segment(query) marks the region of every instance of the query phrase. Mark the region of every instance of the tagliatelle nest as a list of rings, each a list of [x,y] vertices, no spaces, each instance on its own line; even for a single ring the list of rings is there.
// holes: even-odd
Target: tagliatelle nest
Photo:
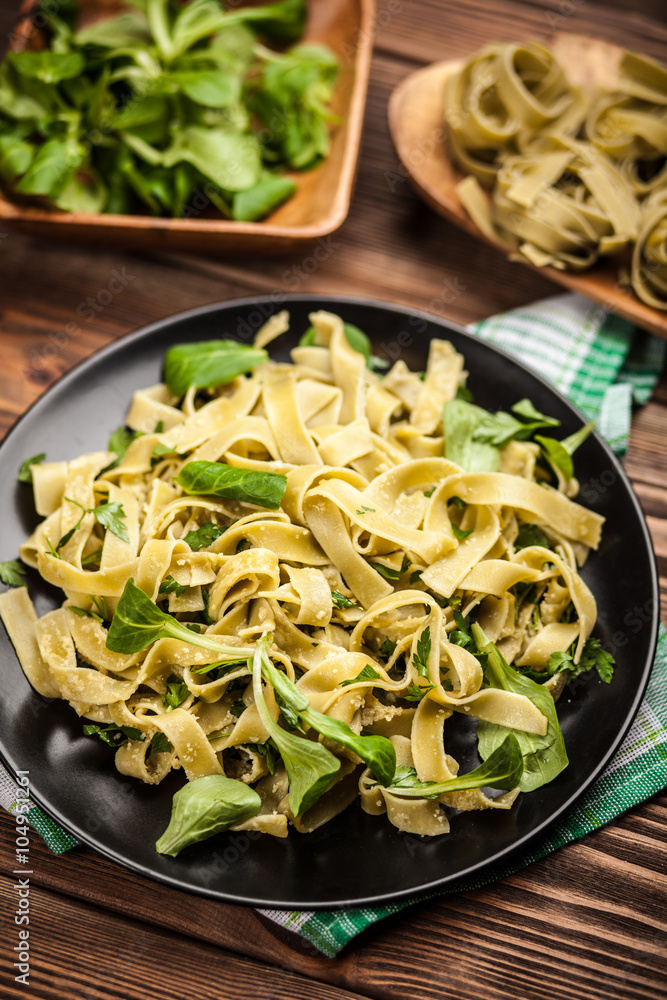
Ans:
[[[633,259],[631,283],[638,298],[657,309],[667,309],[667,293],[659,273],[655,281],[646,271],[660,272],[665,242],[655,218],[655,205],[663,205],[667,178],[667,67],[628,51],[621,58],[617,89],[613,94],[599,90],[588,93],[570,83],[552,51],[537,43],[487,46],[446,81],[445,114],[452,157],[467,176],[456,186],[460,201],[481,232],[515,256],[525,258],[535,265],[579,271],[592,266],[599,258],[645,242],[650,228],[650,253],[638,248]],[[651,195],[651,207],[643,200]],[[489,199],[482,186],[492,191]]]

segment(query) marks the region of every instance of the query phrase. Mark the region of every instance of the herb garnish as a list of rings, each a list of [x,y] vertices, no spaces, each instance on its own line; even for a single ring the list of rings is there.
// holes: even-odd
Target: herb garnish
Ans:
[[[181,585],[175,580],[173,576],[169,575],[160,583],[158,594],[175,594],[177,597],[182,595],[187,589],[187,585]]]
[[[514,547],[515,551],[532,546],[538,546],[550,549],[547,537],[535,524],[525,523],[520,525],[518,533],[514,543]]]
[[[107,503],[91,508],[87,508],[72,498],[64,497],[66,501],[75,505],[83,511],[77,523],[57,542],[55,551],[57,552],[67,544],[81,525],[85,514],[92,514],[101,525],[109,530],[123,541],[129,544],[129,536],[125,526],[120,519],[127,517],[120,502]]]
[[[183,679],[172,673],[167,679],[167,687],[166,694],[162,696],[163,704],[167,712],[179,707],[190,696],[190,692],[186,684]]]
[[[111,433],[108,443],[108,450],[116,454],[116,460],[112,463],[112,467],[117,466],[123,459],[131,443],[138,438],[143,436],[141,431],[131,431],[124,426],[119,426],[116,430]]]
[[[83,731],[84,735],[97,735],[102,741],[115,748],[125,745],[130,740],[144,741],[144,736],[141,729],[135,727],[113,724],[105,726],[96,724],[83,724]]]
[[[189,782],[174,795],[170,822],[165,832],[156,843],[156,852],[176,857],[184,847],[208,838],[255,815],[262,808],[259,794],[243,782],[218,774],[201,776]]]
[[[401,765],[396,768],[396,775],[387,790],[394,794],[406,797],[415,797],[434,798],[446,793],[475,788],[488,787],[509,790],[519,785],[523,770],[523,758],[519,743],[515,735],[511,734],[489,756],[486,761],[470,772],[442,782],[420,782],[414,768]]]
[[[372,562],[368,563],[382,576],[389,581],[396,581],[405,573],[410,566],[410,561],[405,554],[402,561],[401,567],[397,569],[378,562]]]
[[[524,760],[524,770],[518,786],[524,791],[531,791],[551,781],[567,766],[568,760],[552,695],[549,691],[509,665],[495,645],[490,642],[479,625],[475,623],[472,627],[472,633],[478,650],[487,655],[485,670],[485,686],[499,688],[528,697],[547,721],[547,730],[544,736],[519,730],[510,730],[506,727],[483,721],[479,722],[477,731],[479,752],[483,759],[488,760],[493,752],[502,744],[507,736],[513,734],[518,741]]]
[[[270,775],[274,774],[279,755],[276,747],[270,739],[263,743],[249,743],[240,745],[239,749],[244,749],[262,756],[266,759],[267,768]]]
[[[547,677],[566,670],[571,675],[570,679],[574,679],[580,675],[594,669],[605,683],[610,683],[613,676],[615,661],[613,655],[602,648],[600,639],[590,637],[586,640],[578,665],[574,661],[574,654],[577,640],[564,652],[555,652],[551,654],[547,662]]]
[[[336,589],[332,590],[332,602],[338,609],[344,609],[358,606],[356,602],[348,598]]]
[[[429,691],[434,689],[436,685],[430,680],[428,669],[428,660],[431,650],[431,645],[430,626],[426,626],[421,633],[417,642],[417,647],[412,659],[412,665],[418,674],[425,679],[426,684],[410,684],[408,687],[408,694],[404,696],[407,701],[420,701]]]
[[[446,402],[443,411],[443,426],[445,437],[445,457],[459,465],[467,471],[497,471],[500,467],[500,449],[513,440],[524,441],[534,436],[549,464],[560,470],[567,480],[571,478],[574,472],[571,456],[592,431],[594,424],[587,424],[578,431],[561,441],[548,437],[536,435],[538,430],[559,426],[560,421],[540,413],[528,399],[523,399],[511,407],[511,414],[500,410],[494,414],[459,398]]]
[[[106,643],[107,648],[115,652],[124,653],[133,653],[141,651],[157,640],[163,638],[175,638],[216,652],[220,658],[235,662],[243,655],[250,655],[251,650],[223,645],[205,635],[198,634],[166,612],[160,610],[130,577],[118,602],[107,636]]]
[[[344,323],[343,328],[346,339],[352,349],[363,355],[366,361],[366,366],[371,370],[383,369],[389,367],[389,362],[372,354],[372,347],[371,342],[367,335],[357,327],[352,324]],[[299,346],[312,346],[316,344],[317,330],[311,326],[306,331],[300,339]]]
[[[0,581],[5,584],[12,587],[19,587],[25,585],[25,569],[21,562],[17,560],[9,560],[0,563]]]
[[[190,547],[192,551],[198,551],[209,546],[226,531],[228,526],[220,526],[213,522],[203,522],[198,529],[187,532],[183,539]]]
[[[385,637],[380,647],[380,654],[390,659],[396,649],[397,645],[396,643],[392,641],[389,637]]]
[[[24,460],[19,469],[17,476],[17,481],[24,483],[32,483],[33,481],[32,466],[40,464],[46,459],[46,453],[41,453]]]
[[[295,192],[295,181],[275,171],[313,168],[329,152],[331,112],[328,107],[339,64],[333,52],[313,42],[274,52],[259,42],[260,37],[283,47],[293,45],[305,30],[306,0],[288,0],[270,5],[227,10],[215,0],[198,0],[182,5],[159,0],[138,0],[128,11],[77,30],[78,3],[41,4],[39,14],[51,40],[50,50],[11,52],[0,71],[6,113],[0,126],[3,182],[12,193],[49,199],[60,211],[123,214],[139,211],[169,217],[188,216],[206,191],[206,201],[228,218],[253,222],[274,210]],[[104,130],[103,141],[89,141],[99,125]]]
[[[390,783],[395,770],[395,751],[390,741],[382,737],[372,736],[358,736],[343,722],[311,709],[308,699],[289,678],[274,666],[267,654],[268,639],[265,635],[258,643],[253,662],[253,678],[255,702],[263,722],[281,754],[289,777],[289,801],[293,814],[298,815],[310,807],[328,787],[340,766],[339,761],[322,745],[287,732],[275,723],[267,709],[261,686],[262,677],[271,684],[277,697],[305,722],[321,734],[358,754],[382,784]]]
[[[578,431],[560,441],[548,437],[536,436],[535,440],[540,444],[542,451],[549,463],[560,471],[565,479],[571,479],[574,474],[572,456],[577,449],[588,437],[592,432],[595,426],[594,422],[588,422]]]
[[[366,664],[357,676],[340,682],[341,687],[347,686],[356,683],[369,680],[378,680],[382,678],[370,664]]]
[[[164,733],[159,731],[152,736],[150,743],[150,751],[154,753],[172,752],[173,748],[170,742]]]

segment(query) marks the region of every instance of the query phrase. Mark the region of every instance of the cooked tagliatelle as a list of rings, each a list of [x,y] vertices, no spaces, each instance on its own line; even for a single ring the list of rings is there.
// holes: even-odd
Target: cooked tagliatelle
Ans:
[[[667,290],[664,278],[664,208],[667,179],[667,67],[627,50],[620,57],[614,91],[573,86],[553,52],[536,42],[524,44],[493,44],[476,53],[448,78],[445,91],[445,112],[451,156],[466,175],[456,186],[462,204],[479,230],[519,259],[524,258],[539,267],[549,265],[561,270],[583,271],[603,256],[613,255],[635,244],[630,281],[637,296],[656,309],[667,309]]]
[[[25,586],[0,595],[0,612],[28,680],[41,695],[65,699],[86,722],[84,730],[115,746],[118,771],[156,785],[173,769],[183,769],[188,784],[175,796],[172,820],[157,849],[168,854],[229,827],[286,836],[289,823],[305,834],[326,822],[359,797],[366,813],[383,813],[399,829],[426,836],[448,832],[448,810],[509,809],[516,796],[554,778],[568,763],[553,704],[567,678],[594,667],[609,681],[612,660],[591,637],[597,605],[577,569],[599,542],[603,518],[577,504],[571,454],[591,430],[588,426],[561,442],[551,436],[557,423],[523,399],[508,413],[491,413],[466,401],[464,359],[448,341],[432,340],[425,374],[414,373],[400,360],[383,377],[375,373],[366,335],[334,315],[318,311],[288,364],[269,361],[265,345],[288,329],[287,313],[272,317],[250,348],[228,341],[180,345],[167,352],[164,383],[135,393],[124,431],[114,432],[109,450],[31,466],[36,509],[45,518],[21,548],[21,559],[66,594],[63,605],[38,619]],[[474,720],[482,765],[464,774],[448,749],[448,721],[456,715]]]

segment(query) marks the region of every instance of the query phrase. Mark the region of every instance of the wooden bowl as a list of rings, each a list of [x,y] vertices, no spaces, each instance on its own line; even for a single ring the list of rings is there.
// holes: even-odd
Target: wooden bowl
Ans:
[[[144,215],[110,215],[98,213],[66,213],[56,209],[15,204],[0,195],[0,220],[27,234],[67,242],[131,250],[181,251],[223,256],[234,254],[276,255],[304,248],[338,229],[346,217],[352,193],[361,136],[374,33],[375,0],[310,0],[306,40],[326,43],[339,57],[340,70],[334,93],[332,110],[341,120],[333,129],[330,155],[314,170],[291,174],[299,188],[293,197],[262,222],[236,222],[217,217],[196,217],[185,219],[156,218]],[[35,0],[26,0],[12,38],[11,50],[17,51],[41,48],[39,32],[31,22],[36,10]],[[108,0],[82,0],[81,23],[86,25],[116,14],[119,6]]]
[[[392,138],[399,158],[414,188],[429,205],[454,224],[506,253],[505,249],[488,239],[472,221],[461,204],[455,189],[463,175],[448,156],[444,115],[444,89],[447,78],[461,67],[463,59],[432,64],[409,75],[393,91],[389,104],[389,122]],[[631,289],[619,281],[619,266],[628,264],[627,254],[625,259],[604,257],[589,270],[582,273],[562,271],[552,267],[535,268],[546,277],[601,304],[607,309],[656,334],[667,338],[667,315],[641,302]],[[559,58],[571,80],[587,87],[598,85],[613,90],[622,49],[612,44],[583,36],[561,33],[554,36],[549,44]],[[520,262],[533,267],[526,259]]]

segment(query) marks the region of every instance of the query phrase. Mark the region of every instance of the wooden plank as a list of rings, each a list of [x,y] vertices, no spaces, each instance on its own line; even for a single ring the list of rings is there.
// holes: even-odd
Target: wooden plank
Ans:
[[[190,1000],[211,1000],[222,997],[226,1000],[246,1000],[251,997],[261,1000],[361,1000],[360,994],[309,979],[287,969],[272,968],[269,977],[265,965],[233,955],[196,938],[196,933],[188,937],[161,927],[159,912],[152,927],[129,917],[105,914],[102,927],[96,910],[88,904],[68,898],[32,884],[29,890],[29,986],[14,980],[23,971],[13,968],[17,957],[13,947],[20,946],[17,926],[6,935],[6,946],[0,953],[0,988],[3,998],[59,999],[63,997],[147,1000],[173,1000],[177,997],[186,997]],[[1,875],[0,880],[0,904],[12,917],[17,907],[16,878]]]
[[[383,1000],[399,994],[405,998],[438,997],[444,993],[473,1000],[492,997],[604,1000],[616,990],[629,1000],[661,1000],[667,924],[667,847],[663,833],[667,815],[667,795],[660,796],[605,828],[506,879],[476,892],[457,894],[411,908],[408,913],[380,923],[333,963],[311,948],[294,949],[278,939],[250,909],[230,906],[167,889],[125,870],[83,847],[63,856],[53,856],[36,837],[31,844],[31,883],[91,904],[96,910],[97,935],[106,934],[106,924],[118,914],[188,936]],[[1,838],[0,869],[7,874],[14,869],[9,836]],[[0,815],[0,829],[11,829],[8,818]]]
[[[490,41],[520,41],[530,39],[546,40],[556,31],[568,31],[591,36],[624,45],[663,59],[667,40],[667,26],[664,21],[664,5],[651,16],[647,12],[651,4],[639,3],[612,9],[606,4],[592,0],[564,3],[560,0],[504,0],[494,3],[483,0],[467,0],[463,5],[435,0],[401,0],[399,10],[393,10],[389,0],[378,0],[376,50],[421,64],[468,54]]]
[[[100,910],[107,910],[121,915],[131,913],[133,918],[151,924],[158,922],[165,927],[245,955],[277,962],[285,949],[277,940],[275,935],[251,908],[227,905],[202,897],[171,889],[138,875],[85,847],[80,847],[61,855],[53,855],[38,836],[30,836],[30,853],[31,883],[88,903]],[[16,868],[14,849],[14,825],[9,816],[0,810],[0,870],[9,876]],[[328,965],[327,961],[316,949],[292,935],[285,934],[298,949],[294,967],[305,973]]]

